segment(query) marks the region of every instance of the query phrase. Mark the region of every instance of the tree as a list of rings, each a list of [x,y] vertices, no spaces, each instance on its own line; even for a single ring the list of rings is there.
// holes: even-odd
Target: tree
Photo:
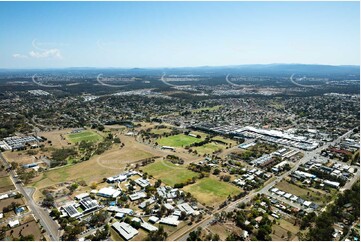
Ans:
[[[214,168],[213,174],[216,175],[220,174],[220,169],[216,168],[215,170]]]

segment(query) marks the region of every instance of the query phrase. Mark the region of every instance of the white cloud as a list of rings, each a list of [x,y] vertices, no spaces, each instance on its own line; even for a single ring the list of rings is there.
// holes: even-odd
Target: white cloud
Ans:
[[[28,56],[26,55],[16,53],[12,55],[14,57],[12,58],[16,58],[23,59],[28,58]]]
[[[52,58],[61,59],[62,57],[61,53],[59,49],[47,49],[49,50],[37,51],[30,51],[28,55],[34,58]]]

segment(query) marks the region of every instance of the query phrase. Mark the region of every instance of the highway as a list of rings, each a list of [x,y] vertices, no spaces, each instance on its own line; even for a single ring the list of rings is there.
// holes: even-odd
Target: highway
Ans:
[[[33,189],[24,188],[21,183],[16,183],[17,179],[15,178],[15,174],[13,170],[11,170],[10,173],[10,177],[14,184],[16,188],[24,197],[26,201],[27,206],[29,207],[45,230],[48,236],[49,235],[50,236],[49,240],[55,241],[59,240],[58,232],[59,226],[49,215],[49,212],[44,208],[39,207],[34,201],[32,197],[33,193],[34,193],[35,189]],[[10,167],[10,165],[6,160],[0,152],[0,158],[6,166],[6,167]],[[30,190],[29,194],[24,190],[27,189],[29,192]]]
[[[225,207],[217,210],[213,212],[213,214],[222,212],[223,211],[229,212],[234,210],[240,203],[247,203],[258,194],[266,193],[270,189],[284,178],[286,177],[299,168],[299,166],[305,163],[320,154],[321,150],[325,149],[329,146],[333,146],[339,142],[343,139],[348,137],[353,131],[353,129],[340,136],[335,140],[331,142],[326,143],[322,146],[314,150],[310,151],[303,152],[304,156],[298,161],[294,165],[290,170],[279,176],[274,180],[266,185],[261,189],[259,191],[255,190],[251,191],[247,196],[229,204]],[[185,231],[178,231],[173,234],[169,236],[167,240],[171,240],[186,241],[189,235],[189,233],[199,227],[203,229],[208,227],[212,223],[214,215],[208,215],[200,222],[195,224],[190,227]],[[358,171],[358,178],[360,173]]]

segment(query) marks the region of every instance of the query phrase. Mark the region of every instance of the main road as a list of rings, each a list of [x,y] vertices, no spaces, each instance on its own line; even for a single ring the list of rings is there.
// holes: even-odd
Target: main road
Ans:
[[[236,201],[229,204],[225,207],[217,210],[211,215],[207,215],[203,220],[193,225],[185,230],[182,229],[170,235],[167,240],[171,240],[186,241],[189,235],[189,233],[199,227],[203,229],[207,228],[213,222],[214,218],[213,214],[222,212],[223,211],[229,212],[234,210],[240,203],[246,203],[252,200],[257,194],[261,194],[266,192],[283,179],[299,168],[299,166],[305,163],[313,158],[318,155],[321,151],[329,146],[333,146],[339,142],[343,139],[348,137],[353,132],[353,128],[332,142],[325,143],[324,145],[314,150],[304,152],[304,156],[294,164],[294,166],[288,171],[279,176],[275,179],[265,185],[262,189],[258,190],[254,190],[244,197]]]
[[[50,240],[55,241],[59,240],[58,232],[59,230],[59,226],[50,216],[48,211],[44,208],[39,207],[34,201],[32,196],[35,189],[24,188],[21,183],[17,183],[18,179],[16,177],[15,179],[15,174],[13,170],[11,170],[10,173],[10,177],[14,184],[16,188],[24,197],[28,206],[29,206],[31,210],[37,219],[39,219],[40,223],[43,227],[48,235]],[[1,152],[0,154],[0,158],[6,166],[6,167],[10,167],[10,165],[3,156]],[[27,190],[31,191],[28,193],[25,191]]]

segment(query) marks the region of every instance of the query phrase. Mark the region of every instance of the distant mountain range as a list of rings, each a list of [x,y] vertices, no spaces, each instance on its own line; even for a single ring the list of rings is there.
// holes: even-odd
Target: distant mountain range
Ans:
[[[218,66],[183,67],[170,67],[148,68],[107,68],[85,67],[55,68],[46,68],[42,69],[40,68],[34,69],[0,69],[0,72],[32,72],[36,71],[49,72],[60,72],[64,71],[73,72],[99,72],[103,71],[108,72],[113,72],[115,71],[144,74],[153,74],[161,72],[176,74],[184,73],[203,74],[207,73],[218,74],[223,74],[227,73],[232,74],[258,74],[262,75],[273,74],[286,74],[288,75],[293,73],[302,74],[312,74],[331,75],[335,74],[340,75],[351,75],[360,76],[360,66],[352,65],[330,65],[308,64],[251,64],[249,65],[240,65]]]

